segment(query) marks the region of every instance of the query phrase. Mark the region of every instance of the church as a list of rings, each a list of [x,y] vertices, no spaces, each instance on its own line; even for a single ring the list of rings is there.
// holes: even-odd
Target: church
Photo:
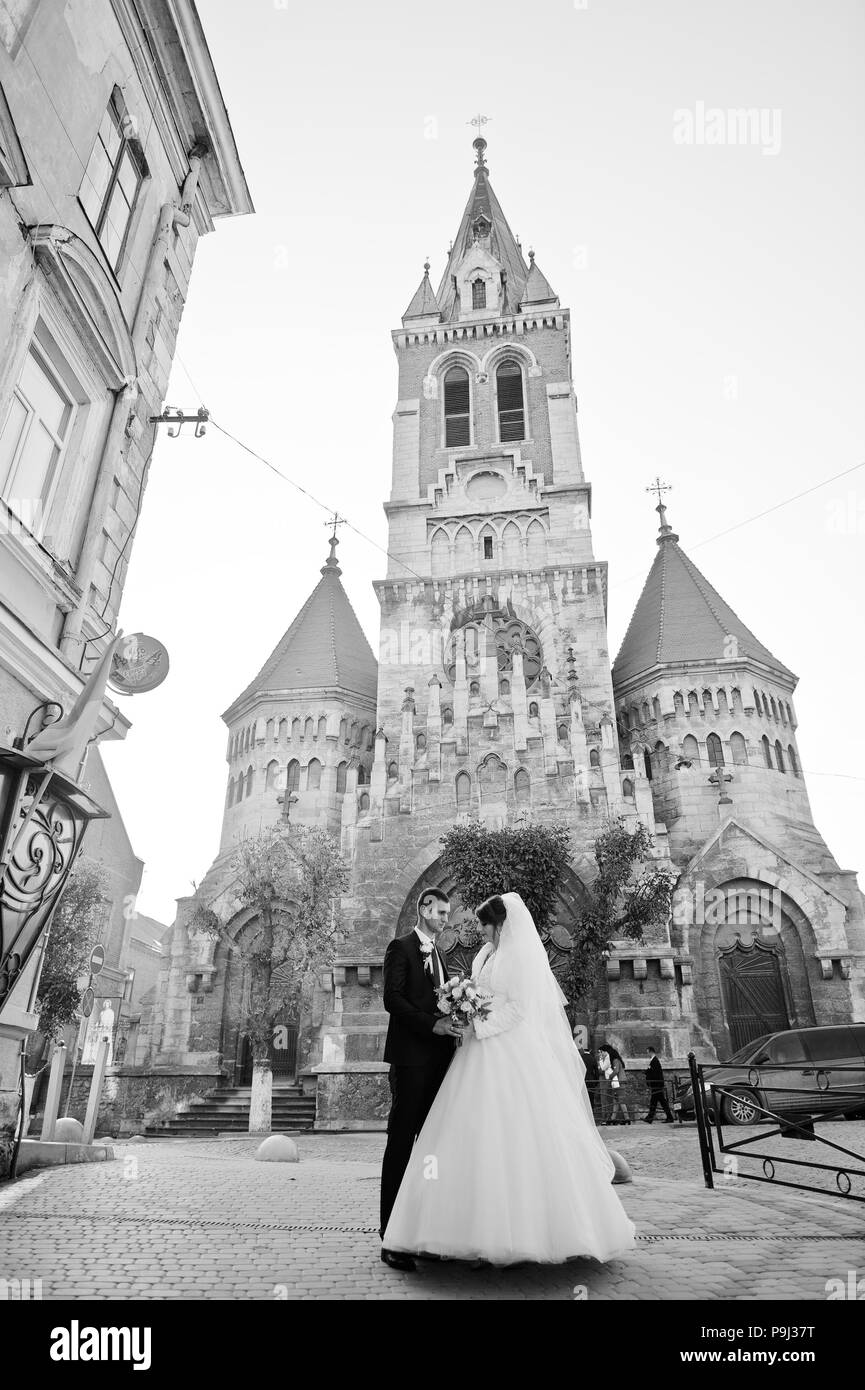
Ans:
[[[657,1047],[667,1068],[684,1067],[690,1049],[702,1060],[727,1057],[752,1037],[781,1028],[865,1018],[865,910],[854,872],[840,869],[813,822],[796,739],[795,675],[754,635],[690,559],[660,500],[656,554],[618,656],[612,661],[607,638],[607,566],[592,549],[590,484],[583,470],[571,362],[570,317],[531,251],[526,259],[491,185],[483,138],[477,138],[471,191],[437,289],[428,264],[392,338],[398,366],[385,576],[374,584],[382,612],[378,660],[370,648],[343,585],[335,535],[313,591],[258,673],[227,709],[227,787],[220,850],[199,891],[211,903],[227,882],[238,839],[288,814],[293,823],[324,825],[339,839],[352,877],[340,906],[341,946],[334,968],[318,981],[312,1013],[274,1063],[275,1081],[300,1079],[315,1101],[317,1129],[383,1127],[390,1101],[383,1050],[382,960],[389,939],[413,928],[417,895],[429,885],[452,890],[440,863],[441,837],[454,822],[472,817],[492,829],[530,820],[569,825],[575,852],[545,944],[554,967],[562,962],[594,871],[593,843],[611,817],[645,823],[677,880],[671,921],[642,942],[618,941],[583,1022],[592,1046],[612,1041],[635,1068]],[[196,902],[181,898],[155,1016],[152,1063],[193,1074],[199,1095],[215,1084],[248,1085],[251,1058],[231,1016],[232,969],[221,947],[189,926]],[[468,917],[455,895],[444,949],[460,960]]]

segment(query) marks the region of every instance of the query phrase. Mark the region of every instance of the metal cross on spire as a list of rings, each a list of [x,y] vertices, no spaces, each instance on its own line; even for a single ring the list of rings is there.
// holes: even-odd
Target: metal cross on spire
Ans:
[[[341,517],[338,512],[334,512],[332,518],[323,524],[333,530],[330,539],[330,554],[321,572],[325,574],[330,570],[335,571],[338,576],[341,572],[336,557],[336,547],[339,543],[337,533],[338,525],[347,524],[346,519]]]
[[[644,490],[657,494],[658,499],[658,503],[655,509],[659,514],[661,522],[661,532],[667,532],[672,531],[666,520],[666,507],[663,501],[663,494],[671,489],[671,485],[664,484],[657,474],[653,484]]]
[[[487,143],[482,134],[482,127],[489,122],[490,118],[480,113],[467,122],[476,128],[478,133],[477,137],[473,142],[473,147],[477,153],[476,159],[477,169],[482,169],[486,167],[484,161],[484,153]]]
[[[346,519],[341,517],[338,512],[334,512],[332,517],[328,521],[323,524],[327,527],[332,527],[332,535],[331,540],[337,541],[337,529],[339,525],[347,524]]]

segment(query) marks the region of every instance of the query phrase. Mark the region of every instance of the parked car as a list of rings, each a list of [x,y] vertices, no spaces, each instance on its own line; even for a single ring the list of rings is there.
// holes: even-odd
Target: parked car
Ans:
[[[719,1068],[708,1071],[703,1082],[708,1111],[714,1115],[712,1084],[729,1092],[720,1099],[722,1121],[740,1125],[760,1123],[763,1109],[790,1118],[817,1116],[839,1110],[848,1115],[865,1115],[865,1022],[781,1031],[752,1040]],[[694,1099],[690,1085],[674,1107],[682,1118],[694,1117]],[[838,1093],[848,1089],[859,1092],[847,1101]],[[838,1067],[851,1067],[855,1070],[832,1072]]]

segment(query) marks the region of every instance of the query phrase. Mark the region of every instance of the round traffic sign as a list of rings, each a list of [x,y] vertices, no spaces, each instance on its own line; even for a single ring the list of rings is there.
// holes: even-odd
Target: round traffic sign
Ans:
[[[97,944],[93,949],[90,956],[89,964],[89,968],[91,975],[98,975],[104,967],[105,961],[105,950],[103,945]]]
[[[89,986],[84,992],[81,998],[81,1014],[83,1018],[89,1018],[93,1011],[95,999],[94,992]]]

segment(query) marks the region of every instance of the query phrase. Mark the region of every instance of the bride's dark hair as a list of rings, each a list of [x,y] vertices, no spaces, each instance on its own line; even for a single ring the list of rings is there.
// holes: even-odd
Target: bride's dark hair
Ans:
[[[485,925],[492,925],[496,930],[500,929],[507,915],[506,906],[501,895],[493,895],[485,900],[476,910],[477,919]]]

